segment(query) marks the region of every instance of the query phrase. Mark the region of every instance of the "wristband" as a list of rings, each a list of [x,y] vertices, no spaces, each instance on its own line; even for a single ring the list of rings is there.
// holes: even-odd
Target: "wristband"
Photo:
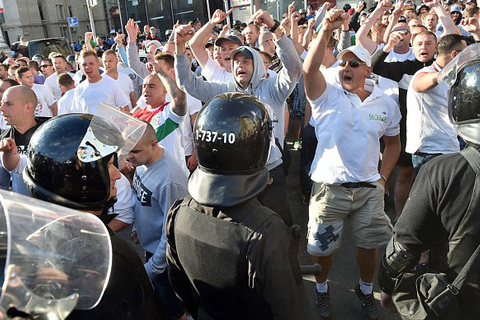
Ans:
[[[382,178],[385,182],[385,184],[388,180],[384,175],[380,174],[381,180]]]
[[[280,22],[278,20],[274,20],[275,23],[274,24],[269,30],[270,32],[274,33],[280,25]]]

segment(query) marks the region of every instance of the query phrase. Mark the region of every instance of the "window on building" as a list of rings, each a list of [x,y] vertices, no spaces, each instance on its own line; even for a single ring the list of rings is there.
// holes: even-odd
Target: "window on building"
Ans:
[[[61,36],[67,38],[68,36],[68,32],[67,27],[60,27],[61,35]]]
[[[58,4],[56,4],[57,12],[57,16],[59,20],[65,20],[64,5]]]
[[[70,5],[68,5],[68,13],[69,17],[73,17],[73,15],[72,6]]]

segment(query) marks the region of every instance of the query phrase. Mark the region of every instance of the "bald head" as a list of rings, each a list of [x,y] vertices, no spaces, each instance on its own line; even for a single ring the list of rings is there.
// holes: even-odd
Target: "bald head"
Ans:
[[[35,92],[30,88],[26,86],[22,85],[12,87],[8,88],[5,92],[6,93],[4,94],[11,93],[13,99],[17,100],[21,105],[27,105],[25,104],[30,103],[34,106],[36,106],[38,102]]]
[[[149,123],[145,121],[146,125],[146,129],[140,141],[139,142],[146,145],[150,144],[153,142],[157,143],[157,136],[155,131],[152,125]]]

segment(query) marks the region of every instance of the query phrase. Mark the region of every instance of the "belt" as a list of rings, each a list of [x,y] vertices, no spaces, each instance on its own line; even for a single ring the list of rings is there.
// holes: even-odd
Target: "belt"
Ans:
[[[349,182],[347,183],[342,183],[341,186],[347,188],[358,188],[363,187],[372,188],[376,188],[376,185],[372,184],[373,183],[363,182],[358,182],[352,183],[354,182]]]

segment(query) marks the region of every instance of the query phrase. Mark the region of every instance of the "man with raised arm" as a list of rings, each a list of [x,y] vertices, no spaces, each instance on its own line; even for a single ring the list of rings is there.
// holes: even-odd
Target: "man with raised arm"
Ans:
[[[176,46],[175,72],[177,76],[177,82],[180,88],[201,101],[206,101],[220,93],[237,91],[251,94],[267,105],[271,118],[280,121],[274,127],[274,136],[282,143],[284,135],[284,102],[291,93],[301,74],[301,63],[292,41],[285,36],[279,27],[279,23],[273,20],[267,11],[259,10],[254,15],[253,19],[258,25],[262,25],[270,30],[274,35],[276,42],[278,55],[284,66],[276,78],[265,78],[266,71],[260,54],[253,48],[243,46],[231,52],[232,70],[235,81],[225,82],[208,82],[196,77],[190,69],[190,63],[185,53],[185,43],[192,38],[191,26],[187,25],[177,27],[175,36]],[[260,196],[261,203],[279,214],[287,224],[291,224],[291,219],[286,198],[286,183],[282,165],[281,153],[277,146],[273,145],[267,166],[273,181]]]
[[[399,132],[400,113],[395,102],[385,94],[367,78],[372,72],[370,55],[364,47],[352,46],[339,53],[339,76],[340,86],[327,83],[320,69],[328,41],[332,34],[349,16],[343,10],[333,9],[326,14],[321,30],[313,42],[304,63],[304,73],[306,94],[311,106],[318,144],[311,170],[311,177],[314,182],[309,210],[308,237],[307,251],[313,256],[313,262],[322,264],[322,273],[316,277],[317,306],[322,317],[329,318],[332,312],[327,281],[327,276],[331,266],[333,253],[338,247],[342,233],[344,219],[348,217],[357,241],[357,259],[359,267],[360,279],[354,290],[361,301],[363,314],[370,319],[378,319],[378,313],[373,295],[373,283],[378,264],[378,248],[388,242],[392,228],[388,217],[385,213],[383,200],[385,184],[398,158],[400,149]],[[379,138],[383,138],[385,145],[381,168],[377,170],[380,151]]]

